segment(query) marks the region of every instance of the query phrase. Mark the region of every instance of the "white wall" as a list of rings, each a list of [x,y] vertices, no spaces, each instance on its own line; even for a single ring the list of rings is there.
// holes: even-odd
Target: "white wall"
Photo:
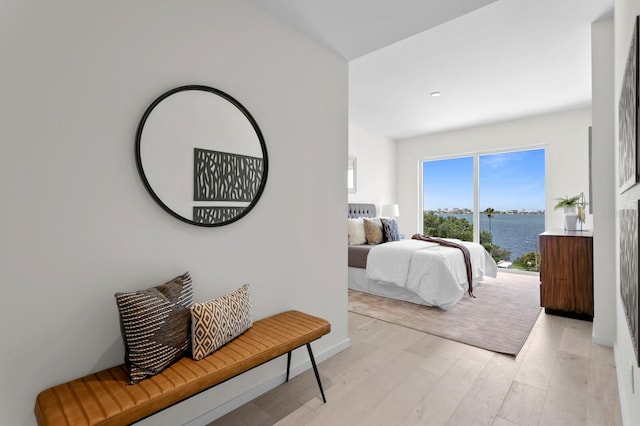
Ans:
[[[343,59],[282,24],[247,0],[156,0],[89,2],[78,0],[44,1],[4,0],[0,17],[0,49],[3,64],[0,71],[0,141],[0,178],[3,200],[0,216],[2,227],[0,266],[4,277],[0,302],[1,339],[0,425],[34,425],[33,407],[36,394],[47,387],[123,362],[123,350],[114,293],[158,284],[187,270],[192,273],[197,301],[228,293],[247,281],[252,287],[255,319],[289,309],[297,309],[329,319],[333,332],[313,344],[315,352],[324,357],[348,344],[347,317],[345,190],[344,168],[348,139],[348,65]],[[246,217],[231,225],[218,228],[202,228],[182,223],[165,213],[146,192],[135,167],[134,141],[137,124],[148,105],[165,90],[185,84],[207,84],[233,95],[253,114],[265,137],[270,161],[268,181],[260,202]],[[146,420],[145,424],[184,424],[259,385],[283,381],[285,362],[282,358]],[[299,350],[292,363],[299,368],[309,358]],[[206,424],[206,415],[192,424]],[[321,238],[310,238],[320,228]]]
[[[615,192],[610,189],[615,187],[614,170],[614,155],[615,144],[614,113],[612,106],[614,102],[613,84],[614,78],[614,34],[613,18],[592,23],[592,186],[593,197],[592,201],[594,231],[593,244],[594,311],[593,341],[613,347],[615,336],[616,319],[615,310],[615,278],[616,274],[615,263],[615,223]]]
[[[619,293],[620,280],[619,275],[619,226],[616,226],[616,234],[615,249],[617,254],[616,271],[616,329],[615,356],[624,425],[635,425],[640,424],[640,375],[638,371],[630,335]],[[618,124],[618,106],[626,60],[628,53],[635,18],[640,12],[640,0],[616,0],[614,7],[615,72],[614,99],[613,109],[615,114],[615,123]],[[621,210],[627,202],[640,199],[640,185],[635,186],[621,195],[618,193],[617,184],[614,184],[613,191],[616,195],[616,208]],[[614,176],[618,177],[618,144],[618,126],[615,125],[616,156],[614,162],[616,167]],[[636,387],[635,394],[632,390],[632,379]]]
[[[350,124],[349,129],[349,154],[357,157],[357,192],[348,194],[348,201],[354,203],[375,203],[379,212],[382,204],[396,203],[396,141]],[[401,209],[400,214],[404,214]]]
[[[420,163],[422,159],[444,156],[495,150],[504,150],[546,146],[547,150],[547,180],[546,229],[563,228],[563,212],[554,210],[555,198],[588,191],[588,128],[591,124],[591,108],[569,111],[494,124],[423,136],[399,141],[397,147],[398,168],[397,194],[402,216],[399,221],[400,231],[406,235],[410,235],[421,230],[422,208],[419,204],[419,191]],[[591,219],[588,215],[585,229],[591,229]]]

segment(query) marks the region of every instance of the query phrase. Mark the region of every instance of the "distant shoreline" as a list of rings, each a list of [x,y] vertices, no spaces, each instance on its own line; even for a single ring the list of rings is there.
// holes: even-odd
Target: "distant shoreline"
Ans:
[[[480,214],[480,230],[488,231],[491,228],[493,243],[504,249],[511,251],[510,262],[529,252],[539,252],[539,234],[545,231],[545,224],[546,216],[539,213],[531,212],[527,214],[494,213],[490,223],[489,219],[486,214]],[[473,223],[473,215],[470,213],[437,213],[436,210],[435,215],[463,218]]]
[[[508,211],[495,211],[492,215],[543,215],[547,212],[543,211],[526,211],[510,210]],[[424,213],[429,213],[439,215],[471,215],[474,213],[470,210],[453,210],[449,211],[435,210],[424,210]],[[487,215],[484,212],[480,212],[481,215]]]

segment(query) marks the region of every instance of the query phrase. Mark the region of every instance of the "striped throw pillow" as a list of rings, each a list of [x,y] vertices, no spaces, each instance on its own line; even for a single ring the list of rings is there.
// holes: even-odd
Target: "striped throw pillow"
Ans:
[[[189,309],[193,302],[192,282],[188,272],[164,284],[140,291],[116,293],[115,296],[120,316],[120,321],[125,350],[125,363],[129,370],[129,384],[134,384],[146,378],[157,374],[187,353],[190,348],[190,313]]]
[[[192,354],[194,360],[201,360],[251,327],[252,323],[251,301],[250,297],[249,286],[245,284],[235,291],[227,295],[201,303],[194,303],[191,307],[192,341]]]

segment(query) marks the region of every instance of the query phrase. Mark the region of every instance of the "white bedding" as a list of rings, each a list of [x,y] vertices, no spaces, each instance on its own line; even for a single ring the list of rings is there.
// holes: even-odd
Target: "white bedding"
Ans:
[[[452,306],[460,300],[468,289],[466,270],[463,254],[460,249],[441,246],[436,243],[417,240],[402,240],[377,245],[370,250],[367,259],[366,275],[368,279],[398,286],[410,291],[414,292],[428,304],[446,309]],[[485,275],[493,277],[497,276],[497,265],[488,253],[480,244],[455,240],[450,240],[465,245],[468,249],[470,254],[474,284],[478,283]]]

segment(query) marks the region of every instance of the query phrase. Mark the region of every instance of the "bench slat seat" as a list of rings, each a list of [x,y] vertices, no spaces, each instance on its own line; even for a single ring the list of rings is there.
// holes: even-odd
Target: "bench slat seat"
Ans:
[[[36,400],[35,413],[39,426],[64,426],[123,425],[135,422],[277,357],[289,353],[293,350],[306,344],[312,357],[309,343],[330,332],[330,324],[326,320],[297,311],[288,311],[254,322],[251,328],[204,359],[198,361],[184,357],[160,373],[144,380],[135,385],[127,385],[128,375],[124,364],[107,369],[45,390],[39,394]],[[318,379],[315,362],[311,359]]]

